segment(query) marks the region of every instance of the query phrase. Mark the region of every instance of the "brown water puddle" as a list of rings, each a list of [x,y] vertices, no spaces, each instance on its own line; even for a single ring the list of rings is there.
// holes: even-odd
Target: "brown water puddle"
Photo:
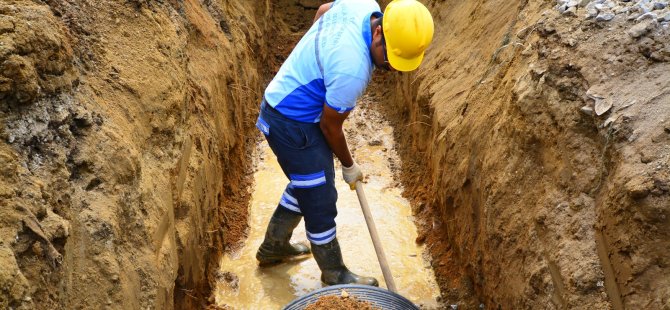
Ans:
[[[399,160],[393,149],[393,129],[373,111],[366,109],[365,98],[362,107],[356,110],[347,122],[346,129],[354,156],[367,176],[365,190],[399,293],[417,304],[429,309],[438,307],[437,299],[439,292],[432,269],[423,257],[424,248],[414,243],[417,233],[411,214],[409,202],[401,196],[402,188],[393,180],[392,163],[399,167]],[[216,288],[216,303],[221,306],[227,305],[235,309],[279,309],[297,297],[322,287],[318,266],[311,256],[298,262],[285,263],[268,268],[259,268],[254,255],[263,239],[267,224],[287,183],[286,179],[267,144],[264,140],[259,146],[255,157],[258,161],[250,210],[249,236],[243,248],[234,253],[224,255],[221,264],[221,279]],[[338,239],[341,245],[345,263],[353,272],[377,277],[381,286],[385,287],[382,275],[356,194],[341,179],[340,168],[336,166],[337,176],[336,186],[339,194],[337,223],[338,227]],[[293,241],[306,241],[304,226],[301,222],[293,235]]]

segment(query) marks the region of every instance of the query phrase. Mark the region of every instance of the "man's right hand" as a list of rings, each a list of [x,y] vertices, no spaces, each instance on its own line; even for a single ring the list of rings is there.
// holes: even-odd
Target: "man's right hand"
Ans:
[[[357,181],[363,181],[363,174],[359,166],[354,162],[352,166],[350,167],[346,167],[342,164],[342,172],[345,182],[349,184],[351,190],[355,190]]]

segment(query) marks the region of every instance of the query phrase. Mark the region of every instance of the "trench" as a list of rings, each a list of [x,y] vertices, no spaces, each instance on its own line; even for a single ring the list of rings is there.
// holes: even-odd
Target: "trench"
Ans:
[[[345,123],[345,130],[352,153],[361,166],[366,175],[365,187],[367,196],[399,293],[425,309],[439,309],[439,290],[424,246],[416,244],[417,229],[414,224],[409,201],[402,197],[402,186],[393,178],[401,164],[396,152],[392,126],[373,107],[369,97],[363,97],[355,110]],[[217,306],[228,306],[238,309],[277,309],[297,298],[323,286],[320,280],[320,271],[312,256],[272,266],[259,267],[254,254],[262,242],[268,222],[288,181],[281,170],[274,155],[264,140],[257,144],[254,156],[255,160],[254,185],[250,189],[252,196],[249,208],[249,229],[248,236],[241,248],[226,254],[222,258],[214,292]],[[377,277],[382,287],[386,287],[355,191],[350,191],[337,172],[336,185],[338,192],[338,215],[336,219],[339,239],[345,264],[355,273]],[[302,221],[293,233],[292,242],[307,242]]]
[[[37,309],[202,309],[213,303],[234,308],[276,308],[321,285],[313,258],[260,270],[254,256],[285,181],[273,158],[253,126],[263,88],[307,28],[323,0],[227,1],[114,1],[52,0],[48,1],[3,1],[0,5],[0,220],[0,308]],[[598,21],[584,7],[563,11],[551,1],[484,1],[422,0],[434,15],[435,37],[418,71],[383,78],[361,102],[346,130],[355,156],[368,175],[366,188],[401,294],[424,306],[499,309],[585,308],[592,309],[667,309],[670,304],[670,230],[670,140],[669,5],[638,16],[646,1],[605,1],[616,6],[615,19]],[[355,194],[339,183],[339,230],[345,261],[353,271],[382,279]],[[596,103],[612,103],[604,115],[593,115]],[[300,225],[293,240],[304,241],[304,230]]]

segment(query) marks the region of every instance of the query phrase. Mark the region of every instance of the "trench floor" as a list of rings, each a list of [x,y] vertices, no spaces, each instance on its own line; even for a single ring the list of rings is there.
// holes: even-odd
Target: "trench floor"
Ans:
[[[345,129],[352,153],[366,175],[366,193],[399,293],[423,308],[430,309],[438,307],[439,290],[423,247],[415,244],[417,233],[411,214],[409,202],[401,196],[402,188],[393,178],[393,170],[400,166],[399,158],[394,150],[393,129],[377,112],[369,107],[369,99],[365,96],[345,123]],[[227,254],[222,258],[220,275],[215,294],[217,305],[237,309],[279,309],[295,298],[322,287],[318,266],[311,256],[301,260],[263,268],[259,267],[255,258],[255,252],[263,240],[267,224],[287,183],[274,155],[264,140],[256,148],[256,161],[255,181],[249,212],[249,234],[244,246],[235,252]],[[345,262],[352,272],[377,277],[381,286],[386,287],[383,278],[356,194],[341,180],[340,167],[336,166],[336,185],[339,195],[338,202],[337,231]],[[303,222],[294,231],[292,241],[306,241]]]

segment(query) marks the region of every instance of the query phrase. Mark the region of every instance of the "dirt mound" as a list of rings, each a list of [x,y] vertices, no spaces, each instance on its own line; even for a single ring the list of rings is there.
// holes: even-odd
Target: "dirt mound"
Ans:
[[[423,224],[423,236],[418,240],[427,242],[433,257],[433,264],[446,301],[474,308],[482,304],[487,308],[577,308],[665,308],[670,297],[668,258],[669,189],[670,132],[667,128],[670,97],[668,53],[669,31],[663,17],[668,8],[641,8],[639,3],[559,1],[558,8],[547,2],[511,1],[464,2],[460,1],[428,1],[436,20],[436,38],[419,73],[381,79],[377,98],[388,101],[381,106],[406,131],[399,131],[405,185],[409,185],[408,196],[415,199],[415,210]]]
[[[370,304],[369,302],[361,301],[354,297],[332,296],[325,296],[320,298],[314,303],[307,306],[304,310],[327,310],[325,309],[334,310],[351,310],[355,309],[368,310],[373,310],[378,309]]]

